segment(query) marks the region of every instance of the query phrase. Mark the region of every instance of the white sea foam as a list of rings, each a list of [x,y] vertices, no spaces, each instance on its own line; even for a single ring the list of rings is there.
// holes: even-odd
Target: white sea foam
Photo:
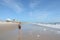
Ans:
[[[37,25],[44,26],[53,28],[57,28],[60,29],[60,24],[55,24],[57,25],[53,24],[46,24],[36,23],[32,23]]]

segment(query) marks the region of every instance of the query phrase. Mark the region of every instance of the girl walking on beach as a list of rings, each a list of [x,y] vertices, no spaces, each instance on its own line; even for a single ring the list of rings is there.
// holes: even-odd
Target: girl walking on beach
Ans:
[[[22,40],[22,32],[21,27],[21,23],[19,21],[18,28],[19,29],[18,31],[19,35],[18,33],[18,40]]]

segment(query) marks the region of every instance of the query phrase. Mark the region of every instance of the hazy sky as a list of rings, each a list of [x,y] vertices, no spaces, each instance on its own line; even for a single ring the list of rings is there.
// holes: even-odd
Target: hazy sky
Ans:
[[[4,20],[8,18],[15,19],[25,22],[25,21],[28,22],[60,22],[60,0],[0,0],[0,19]]]

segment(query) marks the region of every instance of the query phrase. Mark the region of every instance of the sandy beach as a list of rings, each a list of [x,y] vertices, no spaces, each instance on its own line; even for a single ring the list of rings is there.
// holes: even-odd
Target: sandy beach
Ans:
[[[60,40],[60,30],[51,28],[43,27],[38,25],[28,24],[21,24],[21,28],[22,27],[19,31],[17,24],[11,23],[13,24],[9,23],[11,24],[0,24],[0,40]]]
[[[0,40],[17,40],[18,39],[18,35],[17,37],[18,34],[18,30],[17,32],[18,26],[18,24],[16,23],[0,23]]]

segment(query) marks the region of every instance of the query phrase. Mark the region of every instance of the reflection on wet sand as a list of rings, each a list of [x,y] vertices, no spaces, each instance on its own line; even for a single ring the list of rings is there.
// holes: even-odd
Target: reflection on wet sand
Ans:
[[[43,27],[35,25],[30,24],[28,25],[22,25],[23,35],[23,40],[60,40],[60,30],[51,28]],[[58,33],[58,34],[57,35],[57,33]]]
[[[22,40],[22,30],[20,28],[18,31],[18,40]]]
[[[9,26],[4,25],[4,27],[2,26],[0,26],[0,40],[60,40],[60,30],[51,28],[43,27],[35,25],[29,24],[27,24],[23,25],[22,23],[22,28],[20,29],[19,30],[16,24],[12,25],[7,25]]]

